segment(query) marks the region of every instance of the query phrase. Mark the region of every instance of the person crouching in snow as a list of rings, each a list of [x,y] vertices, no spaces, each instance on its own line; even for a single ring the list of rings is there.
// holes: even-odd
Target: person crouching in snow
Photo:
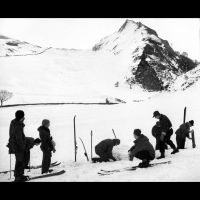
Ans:
[[[39,138],[35,139],[31,137],[25,137],[25,150],[24,159],[24,163],[25,167],[23,168],[28,169],[30,169],[29,163],[30,161],[30,149],[32,149],[35,145],[38,146],[41,142],[41,140]]]
[[[52,153],[51,154],[52,150],[55,154],[55,142],[54,142],[50,133],[49,126],[50,128],[50,121],[46,119],[45,118],[42,122],[42,126],[41,126],[38,128],[39,134],[41,141],[41,146],[40,146],[43,153],[42,168],[42,174],[50,172],[48,173],[50,173],[54,170],[48,168],[50,168]]]
[[[186,137],[190,139],[193,139],[189,137],[189,133],[193,131],[194,130],[190,130],[190,126],[191,128],[194,124],[194,122],[192,119],[191,121],[184,123],[181,125],[180,125],[179,129],[177,129],[176,133],[175,131],[176,136],[177,148],[180,149],[184,149],[185,147],[185,145]]]
[[[106,139],[102,141],[95,146],[95,153],[101,158],[92,158],[92,161],[95,162],[107,162],[111,161],[108,159],[113,159],[111,160],[116,161],[116,157],[115,159],[112,154],[113,147],[118,145],[120,144],[120,140],[118,139]]]
[[[137,158],[143,161],[140,163],[139,163],[138,167],[143,168],[145,168],[149,166],[149,162],[154,159],[155,159],[155,151],[152,144],[150,143],[148,138],[145,135],[141,134],[141,130],[139,129],[135,129],[133,135],[136,140],[134,141],[135,145],[129,149],[129,160],[131,160],[132,161],[135,156]]]

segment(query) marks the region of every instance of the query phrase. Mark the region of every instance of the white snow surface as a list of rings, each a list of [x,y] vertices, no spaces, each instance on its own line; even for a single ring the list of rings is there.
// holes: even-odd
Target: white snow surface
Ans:
[[[30,106],[3,108],[0,109],[0,171],[9,169],[9,159],[8,150],[6,146],[8,140],[9,124],[14,117],[15,110],[22,109],[25,111],[25,132],[26,136],[38,137],[38,133],[37,128],[40,126],[42,119],[47,118],[51,120],[51,133],[57,145],[56,147],[57,151],[52,157],[52,161],[62,161],[62,164],[54,170],[66,169],[66,173],[59,176],[35,180],[33,181],[82,182],[91,182],[132,181],[154,181],[158,182],[167,181],[200,181],[200,154],[199,147],[200,137],[198,133],[200,129],[198,121],[200,117],[199,98],[199,87],[192,87],[185,91],[171,93],[159,94],[153,98],[141,102],[113,105],[70,105],[36,106]],[[155,140],[151,134],[151,128],[156,123],[156,119],[152,117],[153,111],[158,110],[162,113],[167,115],[172,121],[174,132],[183,121],[183,109],[187,105],[187,121],[193,119],[195,122],[194,130],[196,139],[197,148],[193,149],[190,139],[186,141],[186,145],[187,149],[183,150],[174,155],[170,155],[171,149],[166,151],[166,157],[163,161],[171,160],[172,164],[161,165],[146,169],[140,169],[130,172],[122,172],[107,176],[100,176],[96,173],[101,169],[116,169],[136,165],[140,162],[137,158],[132,161],[128,160],[127,152],[133,143],[133,129],[140,128],[143,134],[147,136],[152,144],[155,145]],[[121,144],[117,147],[113,149],[114,155],[118,158],[118,162],[102,163],[94,164],[86,161],[82,145],[79,139],[80,136],[85,143],[88,154],[90,158],[90,131],[93,130],[93,156],[96,156],[94,150],[94,145],[106,138],[113,138],[112,128],[115,130],[117,137],[121,139]],[[41,164],[42,154],[39,147],[34,147],[31,151],[31,165]],[[76,123],[78,148],[77,163],[74,162],[73,118],[76,114]],[[24,173],[31,176],[40,174],[40,170],[33,170],[29,172]],[[0,175],[0,181],[9,181],[9,174]],[[14,168],[14,156],[12,156],[12,168]],[[175,133],[171,138],[175,143]],[[156,150],[156,156],[159,156],[159,152]],[[162,161],[154,160],[152,163]]]

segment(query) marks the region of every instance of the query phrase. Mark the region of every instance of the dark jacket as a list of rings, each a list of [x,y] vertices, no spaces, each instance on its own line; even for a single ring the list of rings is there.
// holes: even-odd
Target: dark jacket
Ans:
[[[188,122],[186,123],[185,123],[181,125],[180,126],[178,130],[177,128],[177,131],[175,133],[178,137],[183,138],[189,137],[187,138],[189,138],[190,127]]]
[[[25,146],[26,151],[27,150],[31,150],[29,149],[33,148],[34,144],[34,138],[30,137],[25,137],[25,143],[26,141]]]
[[[159,120],[160,121],[160,125],[162,130],[162,132],[166,132],[167,133],[170,128],[171,130],[172,126],[171,122],[168,117],[162,114],[161,115],[161,116]]]
[[[133,142],[135,143],[134,147],[131,148],[130,153],[130,158],[136,157],[135,156],[138,152],[145,151],[145,150],[149,152],[152,158],[155,158],[155,151],[152,145],[149,141],[149,140],[145,135],[141,134],[141,136],[138,136],[140,137]]]
[[[9,144],[8,142],[9,153],[13,153],[20,152],[25,150],[25,143],[24,126],[25,126],[23,122],[19,121],[18,121],[15,119],[11,121],[9,131]]]
[[[154,127],[153,125],[152,132],[152,137],[153,135],[156,139],[160,139],[160,137],[162,132],[162,128],[157,126],[156,124]]]
[[[41,140],[41,146],[40,146],[42,151],[51,151],[53,150],[52,139],[51,135],[50,134],[50,130],[44,126],[40,126],[38,129],[39,133],[39,136]]]
[[[105,155],[109,158],[113,158],[112,152],[114,145],[114,143],[112,139],[106,139],[100,142],[100,143],[95,146],[95,152],[99,155]]]

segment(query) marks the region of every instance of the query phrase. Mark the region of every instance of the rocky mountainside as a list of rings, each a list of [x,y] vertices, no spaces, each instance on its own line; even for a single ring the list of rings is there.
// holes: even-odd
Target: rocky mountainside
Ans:
[[[131,85],[136,84],[140,85],[147,90],[154,91],[167,90],[177,77],[188,71],[195,68],[196,64],[189,58],[179,54],[174,51],[167,40],[161,39],[155,31],[139,22],[135,23],[134,21],[130,20],[126,20],[119,30],[113,34],[104,38],[98,43],[93,47],[93,51],[107,50],[111,52],[117,56],[123,53],[129,61],[128,66],[131,72],[127,78],[126,76],[126,82]]]

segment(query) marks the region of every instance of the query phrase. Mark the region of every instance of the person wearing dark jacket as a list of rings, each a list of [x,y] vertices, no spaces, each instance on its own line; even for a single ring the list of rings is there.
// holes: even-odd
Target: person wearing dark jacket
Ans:
[[[106,139],[102,141],[95,146],[95,152],[100,158],[96,160],[94,158],[93,161],[94,162],[98,160],[98,162],[108,162],[110,158],[111,159],[114,161],[115,161],[117,160],[113,157],[112,153],[113,147],[118,145],[120,144],[120,140],[118,139]]]
[[[31,168],[29,167],[30,157],[30,149],[32,149],[35,145],[38,146],[41,142],[41,140],[39,138],[35,139],[31,137],[25,137],[25,148],[24,163],[25,167],[23,168],[27,169]]]
[[[134,137],[136,140],[134,141],[135,145],[131,147],[128,152],[129,152],[129,159],[132,161],[134,157],[138,158],[139,159],[143,161],[140,163],[139,163],[138,167],[143,168],[145,168],[149,166],[149,162],[155,158],[155,151],[152,145],[149,141],[149,140],[145,135],[141,134],[141,130],[139,129],[135,129],[133,135],[134,133]]]
[[[170,153],[172,154],[176,154],[175,153],[179,152],[179,151],[174,144],[171,139],[171,137],[173,133],[172,125],[171,122],[168,117],[164,115],[159,113],[159,111],[155,111],[152,116],[158,119],[159,119],[160,124],[162,132],[161,133],[160,139],[161,141],[160,145],[161,156],[156,159],[160,159],[165,158],[165,143],[166,143],[174,150]]]
[[[24,176],[24,165],[25,145],[25,141],[24,126],[25,128],[24,121],[24,113],[22,110],[18,110],[15,114],[15,119],[12,120],[10,124],[9,133],[9,142],[7,146],[9,149],[9,153],[11,154],[15,154],[15,158],[16,158],[14,174],[16,183],[17,182],[19,182],[28,180],[28,176]]]
[[[180,125],[179,129],[177,129],[176,133],[175,131],[176,136],[177,148],[180,149],[184,149],[185,147],[185,145],[186,137],[190,139],[192,139],[189,136],[190,131],[191,133],[190,128],[191,127],[194,125],[194,121],[192,119],[191,121],[184,123],[181,125]]]
[[[48,169],[50,168],[52,153],[51,153],[52,151],[55,152],[52,141],[52,137],[50,133],[49,127],[50,125],[50,121],[46,119],[45,118],[42,122],[42,126],[41,126],[38,128],[39,134],[41,141],[41,145],[40,147],[43,153],[42,168],[42,174],[45,173],[52,172],[53,170]]]
[[[160,124],[160,123],[158,120],[154,126],[153,125],[152,132],[152,136],[156,138],[156,145],[155,150],[160,150],[160,144],[161,140],[160,139],[162,131]],[[168,149],[166,142],[165,144],[165,149]]]

